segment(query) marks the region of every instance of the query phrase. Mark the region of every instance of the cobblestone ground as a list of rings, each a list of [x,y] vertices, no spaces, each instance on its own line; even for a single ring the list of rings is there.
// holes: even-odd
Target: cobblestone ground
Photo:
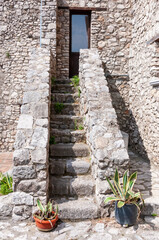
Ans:
[[[117,224],[114,219],[103,219],[90,221],[80,222],[59,222],[54,230],[50,232],[41,232],[36,229],[35,223],[31,222],[19,222],[14,223],[10,221],[0,221],[0,240],[44,240],[42,239],[50,240],[118,240],[159,240],[159,217],[145,217],[145,221],[140,219],[138,225],[132,226],[134,227],[124,228]]]

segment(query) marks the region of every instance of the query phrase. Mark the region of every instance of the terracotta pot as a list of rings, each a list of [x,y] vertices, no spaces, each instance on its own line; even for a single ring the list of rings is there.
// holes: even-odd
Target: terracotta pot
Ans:
[[[41,220],[37,218],[34,216],[33,217],[36,223],[36,227],[37,225],[38,230],[43,231],[50,231],[54,228],[56,223],[58,219],[58,215],[56,215],[55,219],[51,220],[47,221],[49,220]]]

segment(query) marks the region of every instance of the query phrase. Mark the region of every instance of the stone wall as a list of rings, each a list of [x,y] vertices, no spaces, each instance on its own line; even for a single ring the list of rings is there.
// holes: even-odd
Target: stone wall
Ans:
[[[131,38],[131,1],[129,0],[112,1],[106,0],[95,1],[85,0],[78,1],[58,0],[58,6],[63,7],[81,7],[92,8],[96,7],[105,9],[102,11],[92,11],[91,16],[91,48],[98,48],[101,58],[105,68],[105,71],[111,74],[128,74],[128,65],[129,49]],[[69,13],[69,9],[59,9],[57,21],[58,25],[57,30],[57,62],[62,67],[58,68],[58,78],[69,77]]]
[[[29,65],[26,82],[24,86],[24,91],[21,109],[21,112],[18,123],[15,144],[15,148],[13,160],[14,165],[13,170],[14,189],[13,202],[14,205],[13,214],[14,219],[25,219],[30,217],[34,209],[35,208],[37,197],[46,203],[48,191],[48,163],[49,141],[49,135],[50,97],[51,93],[50,74],[50,53],[48,49],[36,48],[31,51]]]
[[[59,9],[57,13],[57,47],[56,52],[57,50],[57,78],[64,78],[64,79],[69,77],[69,14],[70,16],[69,11],[68,9]]]
[[[103,205],[103,201],[110,192],[109,186],[105,179],[105,175],[109,177],[114,175],[115,170],[117,167],[121,175],[129,166],[129,158],[124,142],[122,135],[117,122],[117,116],[115,110],[112,105],[112,102],[107,82],[105,78],[104,73],[99,55],[98,50],[95,49],[91,50],[86,49],[80,51],[80,81],[81,95],[80,99],[81,103],[81,113],[84,117],[84,123],[87,134],[87,142],[90,146],[91,152],[92,174],[96,181],[96,194],[97,200],[101,207],[105,207]],[[102,215],[108,214],[107,209],[103,211]]]
[[[159,34],[159,1],[140,0],[142,1],[134,1],[133,8],[133,18],[132,22],[133,26],[132,37],[132,41],[130,49],[129,75],[130,79],[130,90],[129,94],[131,115],[130,130],[130,135],[131,145],[141,154],[145,156],[155,163],[155,164],[159,164],[159,149],[158,145],[159,141],[159,87],[150,86],[150,82],[155,80],[159,80],[159,43],[153,43],[148,46],[147,42],[158,34]]]
[[[129,89],[130,91],[129,84],[129,79],[127,75],[122,75],[120,76],[116,75],[111,76],[111,75],[106,76],[106,77],[112,100],[112,104],[115,110],[117,115],[117,119],[120,129],[121,130],[129,134],[130,124],[129,103]]]
[[[9,1],[0,1],[0,59],[0,86],[0,133],[0,151],[12,151],[16,132],[16,127],[20,112],[20,107],[22,103],[23,90],[26,79],[26,73],[28,68],[29,56],[29,48],[39,46],[40,34],[40,0],[11,0]],[[48,0],[43,2],[42,46],[51,49],[54,61],[54,65],[55,67],[56,51],[56,0]]]

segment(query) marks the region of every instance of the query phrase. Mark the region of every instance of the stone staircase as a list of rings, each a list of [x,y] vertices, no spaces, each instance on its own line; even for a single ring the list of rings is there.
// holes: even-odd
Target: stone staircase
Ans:
[[[80,107],[79,102],[78,89],[71,85],[71,80],[56,80],[52,87],[51,121],[50,132],[50,136],[53,140],[53,144],[50,144],[50,198],[54,199],[58,203],[60,218],[72,220],[85,219],[97,218],[99,214],[98,208],[95,202],[95,184],[91,174],[90,154],[88,145],[86,143],[86,139],[85,132],[83,128],[83,118],[80,114]],[[60,112],[55,111],[57,103],[63,103]]]

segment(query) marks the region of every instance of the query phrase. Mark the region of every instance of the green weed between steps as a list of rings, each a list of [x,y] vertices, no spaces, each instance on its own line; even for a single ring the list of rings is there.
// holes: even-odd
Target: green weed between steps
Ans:
[[[5,195],[9,194],[9,193],[13,192],[12,186],[13,182],[13,178],[7,174],[8,175],[5,175],[0,172],[0,194]]]
[[[71,82],[75,88],[79,86],[79,82],[80,80],[78,76],[76,75],[72,77]]]
[[[55,136],[51,136],[50,139],[49,143],[52,144],[56,144],[55,140]]]
[[[51,78],[51,85],[53,86],[55,82],[56,79],[53,75]]]
[[[64,105],[65,104],[61,103],[58,102],[54,104],[54,109],[57,114],[61,113],[62,109],[63,111]]]
[[[84,129],[83,125],[79,124],[78,126],[77,121],[76,119],[74,122],[74,129],[77,130],[83,130]]]

